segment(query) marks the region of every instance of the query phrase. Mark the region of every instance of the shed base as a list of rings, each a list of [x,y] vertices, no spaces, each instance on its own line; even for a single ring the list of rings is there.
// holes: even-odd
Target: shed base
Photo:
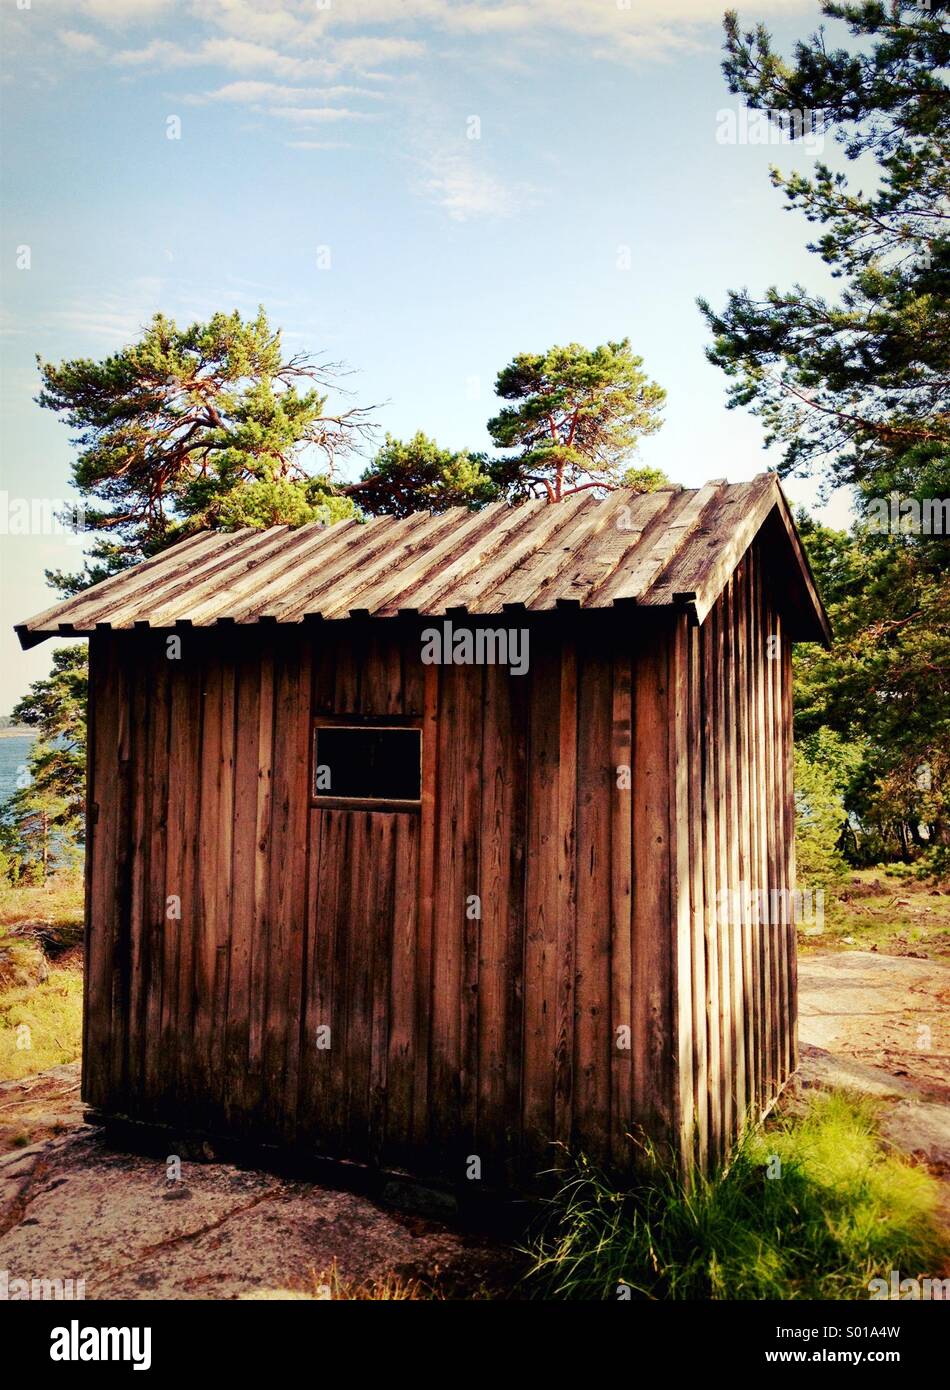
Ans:
[[[194,1129],[183,1130],[161,1123],[112,1114],[88,1107],[84,1111],[85,1121],[102,1129],[104,1141],[110,1147],[164,1159],[171,1153],[191,1163],[225,1163],[241,1168],[257,1168],[281,1176],[354,1192],[389,1207],[505,1239],[521,1237],[543,1209],[542,1197],[518,1196],[477,1183],[451,1184],[393,1169],[318,1154],[299,1146],[282,1146]]]

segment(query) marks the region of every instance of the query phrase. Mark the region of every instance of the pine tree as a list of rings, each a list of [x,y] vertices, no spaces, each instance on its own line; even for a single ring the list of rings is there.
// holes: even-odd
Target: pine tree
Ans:
[[[754,296],[749,290],[733,291],[721,312],[699,301],[715,339],[707,355],[730,378],[729,406],[746,406],[767,425],[767,442],[780,448],[779,473],[818,474],[824,489],[851,484],[859,518],[850,534],[799,521],[837,637],[830,653],[807,645],[796,652],[796,731],[807,747],[824,749],[829,733],[860,754],[849,772],[844,801],[880,854],[911,855],[928,845],[936,868],[950,849],[950,648],[945,617],[950,608],[950,538],[945,534],[877,533],[869,522],[892,491],[921,504],[950,496],[950,107],[946,79],[950,50],[945,2],[823,3],[824,16],[847,25],[855,42],[849,47],[829,47],[824,30],[797,44],[792,62],[777,56],[764,26],[743,32],[734,11],[727,15],[724,71],[730,88],[754,108],[782,115],[820,112],[847,157],[876,172],[870,192],[854,187],[850,176],[819,162],[812,177],[772,170],[772,182],[818,232],[808,248],[830,268],[841,294],[826,298],[799,285]],[[812,122],[802,119],[784,124],[793,136]]]
[[[31,748],[23,782],[0,810],[0,840],[8,875],[15,880],[44,881],[54,860],[57,864],[70,857],[82,841],[84,818],[86,735],[86,711],[88,691],[87,655],[83,644],[53,650],[51,675],[32,684],[27,694],[14,706],[13,720],[37,730],[37,737]]]
[[[938,0],[926,5],[870,0],[864,3],[824,3],[821,10],[829,18],[845,22],[858,42],[851,48],[829,48],[823,30],[798,44],[790,64],[777,55],[763,26],[743,34],[735,12],[727,14],[724,70],[731,91],[742,95],[751,107],[777,113],[820,112],[850,161],[868,156],[877,162],[876,185],[870,193],[854,187],[847,175],[819,162],[813,177],[772,171],[772,182],[820,233],[809,245],[842,284],[841,296],[833,300],[796,285],[755,296],[748,290],[733,291],[721,312],[699,301],[715,339],[707,356],[730,377],[729,407],[747,406],[767,424],[767,441],[782,447],[781,473],[819,471],[827,484],[855,484],[865,499],[895,490],[918,496],[950,495],[950,210],[950,102],[945,78],[950,56],[945,4]]]
[[[304,354],[287,354],[262,308],[253,321],[222,312],[184,329],[157,313],[136,342],[101,362],[82,359],[55,364],[39,361],[42,384],[37,403],[60,414],[74,431],[78,448],[72,479],[83,500],[75,524],[95,537],[83,575],[49,574],[50,581],[64,593],[74,593],[201,528],[221,529],[335,519],[355,513],[354,503],[340,494],[332,478],[334,463],[370,431],[370,410],[354,405],[331,414],[327,409],[327,387],[340,384],[341,364],[318,362]]]
[[[421,509],[439,512],[455,506],[466,506],[474,509],[501,498],[503,490],[497,471],[484,454],[444,449],[420,430],[409,441],[402,441],[387,434],[383,445],[359,482],[341,489],[366,513],[404,516]]]
[[[521,451],[507,460],[506,485],[510,495],[546,495],[552,503],[583,489],[616,487],[623,483],[625,465],[630,469],[639,439],[660,429],[665,392],[642,371],[643,360],[632,352],[628,338],[589,349],[575,343],[538,353],[519,353],[498,375],[495,388],[498,397],[517,403],[504,408],[487,425],[496,447]]]

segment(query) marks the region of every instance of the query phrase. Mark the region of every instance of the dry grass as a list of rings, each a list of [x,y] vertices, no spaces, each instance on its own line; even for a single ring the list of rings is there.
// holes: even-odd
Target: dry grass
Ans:
[[[18,1079],[79,1058],[81,1046],[82,989],[81,952],[83,905],[81,876],[73,874],[54,877],[45,887],[0,888],[0,1080]]]
[[[330,1268],[321,1272],[311,1270],[306,1290],[311,1297],[331,1301],[425,1301],[440,1300],[443,1296],[436,1287],[415,1278],[408,1278],[396,1273],[390,1273],[376,1279],[357,1281],[344,1278],[334,1260]]]
[[[14,887],[7,884],[0,885],[0,927],[9,927],[27,923],[45,926],[51,934],[62,936],[63,946],[81,942],[84,909],[83,878],[80,871],[53,875],[44,886],[30,886]]]
[[[798,937],[801,950],[866,950],[950,961],[950,885],[920,881],[898,864],[875,869],[855,871],[832,893],[826,893],[824,926],[820,933],[799,929]]]

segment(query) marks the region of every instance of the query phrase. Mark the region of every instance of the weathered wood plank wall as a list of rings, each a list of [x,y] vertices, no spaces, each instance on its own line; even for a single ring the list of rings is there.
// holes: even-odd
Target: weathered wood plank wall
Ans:
[[[519,678],[498,667],[422,667],[418,625],[397,620],[181,633],[181,659],[167,660],[163,633],[100,634],[93,638],[84,1098],[103,1112],[246,1136],[461,1178],[476,1155],[484,1182],[503,1187],[552,1164],[558,1140],[621,1170],[630,1165],[637,1128],[712,1163],[725,1154],[746,1113],[762,1114],[795,1063],[795,928],[760,925],[748,912],[723,923],[720,893],[791,886],[790,658],[759,546],[749,552],[701,629],[665,612],[564,613],[533,618],[530,673]],[[311,714],[414,721],[423,727],[422,806],[409,812],[366,812],[311,805]]]
[[[774,602],[765,547],[757,544],[746,553],[706,622],[696,630],[682,624],[671,645],[672,687],[682,689],[683,714],[674,695],[670,728],[671,805],[678,823],[673,857],[672,938],[678,950],[674,969],[675,1053],[679,1075],[676,1121],[679,1148],[707,1167],[723,1159],[745,1124],[762,1118],[797,1065],[796,937],[794,919],[794,796],[792,782],[791,646]]]

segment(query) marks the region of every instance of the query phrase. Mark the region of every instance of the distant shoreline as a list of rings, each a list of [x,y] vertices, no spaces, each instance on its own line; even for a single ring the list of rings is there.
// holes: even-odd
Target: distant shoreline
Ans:
[[[12,726],[0,727],[0,739],[6,738],[27,737],[36,737],[36,730],[28,726],[18,726]]]

